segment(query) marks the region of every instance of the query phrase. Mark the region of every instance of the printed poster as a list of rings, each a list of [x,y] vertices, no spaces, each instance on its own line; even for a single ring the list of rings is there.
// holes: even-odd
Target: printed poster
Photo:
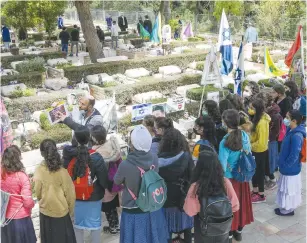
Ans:
[[[133,105],[132,108],[132,117],[131,121],[133,122],[141,120],[147,115],[151,115],[152,113],[152,105],[151,103],[147,103],[145,104],[141,104]]]
[[[171,113],[184,110],[185,106],[185,98],[183,96],[177,95],[179,96],[174,96],[170,98],[167,99],[167,104],[166,111],[167,113]]]
[[[207,95],[207,100],[212,100],[218,103],[219,103],[219,91],[215,91],[217,92],[208,92]]]
[[[159,103],[161,104],[156,104],[152,105],[152,115],[156,117],[165,117],[166,111],[166,105],[168,104],[164,103]]]

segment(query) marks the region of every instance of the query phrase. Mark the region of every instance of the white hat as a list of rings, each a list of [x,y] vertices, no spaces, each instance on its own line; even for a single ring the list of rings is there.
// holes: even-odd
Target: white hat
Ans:
[[[141,125],[139,125],[135,127],[131,134],[131,142],[133,146],[136,150],[141,151],[147,152],[150,150],[152,142],[152,137],[151,135],[145,126]]]

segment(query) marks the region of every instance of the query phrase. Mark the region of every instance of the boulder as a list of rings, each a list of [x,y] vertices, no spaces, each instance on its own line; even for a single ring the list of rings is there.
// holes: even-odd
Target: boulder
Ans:
[[[133,78],[138,78],[148,76],[150,76],[150,71],[149,71],[144,68],[138,68],[134,69],[129,69],[125,71],[125,75],[128,77]]]
[[[159,98],[163,98],[163,94],[157,91],[149,91],[151,92],[141,93],[134,96],[133,97],[133,101],[137,103],[144,103],[148,102],[152,99]]]
[[[24,53],[27,55],[38,55],[42,53],[42,51],[29,51]]]
[[[176,92],[176,94],[178,94],[184,97],[185,97],[187,90],[190,90],[191,89],[200,87],[200,85],[196,84],[192,84],[190,85],[186,85],[177,87]]]
[[[97,59],[97,62],[100,63],[110,62],[115,61],[119,61],[126,60],[129,58],[126,56],[112,56],[114,57],[109,57]]]
[[[46,112],[42,110],[40,111],[35,111],[32,115],[32,119],[39,124],[40,124],[40,115],[44,112]]]
[[[88,83],[93,84],[95,85],[100,84],[100,85],[106,82],[110,82],[114,81],[114,78],[105,73],[101,73],[97,74],[91,75],[86,76],[86,79]]]
[[[172,75],[179,74],[181,73],[181,69],[178,66],[170,65],[169,66],[165,66],[159,67],[159,73],[160,73],[164,75]]]
[[[69,62],[65,59],[63,58],[57,58],[55,59],[49,59],[47,62],[48,65],[52,67],[56,67],[56,65],[61,64],[65,64]]]
[[[57,91],[61,89],[61,88],[65,88],[67,87],[68,79],[66,78],[55,78],[53,79],[47,79],[45,80],[45,84],[46,88],[47,88]]]
[[[23,123],[19,124],[17,130],[16,128],[16,133],[19,134],[23,134],[25,133],[27,135],[31,135],[36,133],[41,130],[40,127],[40,125],[36,122],[25,122],[27,123]]]
[[[64,78],[64,70],[62,69],[57,69],[52,67],[48,67],[47,71],[49,79],[50,78]]]
[[[21,83],[22,84],[14,84],[5,86],[1,86],[1,92],[2,96],[8,97],[12,95],[13,92],[17,89],[25,90],[27,88],[25,84]]]

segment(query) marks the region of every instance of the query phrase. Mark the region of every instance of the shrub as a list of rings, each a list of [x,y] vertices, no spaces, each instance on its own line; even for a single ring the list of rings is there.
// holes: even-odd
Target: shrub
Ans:
[[[60,128],[61,129],[65,129],[67,126],[64,124],[56,124],[52,125],[49,120],[48,117],[47,113],[46,112],[42,112],[40,116],[39,120],[40,118],[40,123],[41,127],[44,131],[48,131]]]
[[[44,39],[44,34],[42,33],[34,33],[36,34],[32,34],[32,37],[34,41],[43,41]]]
[[[254,70],[249,70],[245,71],[245,76],[252,74],[255,74],[259,72],[260,71]]]
[[[44,58],[40,57],[36,57],[33,59],[29,60],[25,60],[25,62],[21,63],[16,65],[16,70],[21,73],[36,72],[34,71],[40,72],[44,72],[45,70],[45,66],[44,68],[45,62]]]
[[[197,62],[196,69],[202,71],[203,71],[204,67],[204,63],[206,62],[203,61],[201,62]]]
[[[167,102],[167,98],[154,98],[150,100],[149,103],[156,104],[163,103]]]
[[[203,87],[197,87],[199,88],[194,88],[187,91],[186,97],[193,100],[199,101],[201,100],[202,90],[203,92]],[[209,92],[220,91],[220,89],[216,88],[212,85],[208,85],[205,87],[204,98],[205,98],[207,93]]]
[[[27,88],[24,90],[23,90],[18,87],[11,93],[10,98],[14,98],[25,97],[34,96],[36,92],[36,90],[34,89]]]
[[[193,62],[195,60],[196,62],[205,60],[207,54],[205,51],[201,51],[197,53],[191,53],[174,55],[158,57],[152,57],[140,59],[134,59],[104,63],[98,63],[86,65],[75,67],[64,68],[65,77],[71,80],[77,81],[81,81],[83,73],[85,76],[89,75],[101,73],[107,73],[111,75],[119,73],[123,74],[127,69],[140,68],[145,68],[150,71],[154,72],[158,72],[159,67],[163,66],[172,65],[177,65],[182,69],[187,67],[189,63]]]
[[[202,37],[197,36],[195,37],[189,37],[188,40],[190,42],[197,42],[206,40]]]
[[[43,77],[41,72],[30,72],[28,73],[18,74],[14,75],[10,75],[2,76],[1,79],[1,86],[7,85],[11,82],[9,81],[13,81],[17,80],[19,83],[23,83],[28,87],[34,88],[38,86],[41,86],[43,82]]]
[[[115,81],[111,81],[109,82],[105,82],[100,86],[103,87],[104,87],[104,88],[117,86],[119,83]]]
[[[71,62],[67,62],[69,63],[61,63],[56,65],[57,70],[58,69],[62,69],[66,68],[71,67],[73,66]]]
[[[19,44],[19,48],[26,48],[30,46],[33,46],[34,44],[34,40],[22,40],[24,41],[20,41]]]

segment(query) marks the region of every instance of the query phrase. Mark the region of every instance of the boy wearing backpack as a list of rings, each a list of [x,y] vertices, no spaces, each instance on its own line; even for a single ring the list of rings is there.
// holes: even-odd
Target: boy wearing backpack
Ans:
[[[122,197],[122,207],[123,209],[121,219],[120,243],[137,243],[152,242],[167,243],[168,236],[165,219],[162,209],[152,211],[155,205],[158,208],[162,207],[166,199],[166,188],[164,188],[164,182],[160,180],[157,173],[158,171],[158,159],[150,151],[152,142],[152,138],[145,126],[141,125],[135,127],[131,133],[130,142],[130,152],[127,157],[127,159],[120,164],[117,172],[114,178],[114,183],[118,185],[124,184],[124,187]],[[154,193],[148,196],[148,191],[151,187],[145,184],[150,174],[155,180],[151,182],[154,187],[159,184],[159,188],[154,188]],[[157,204],[152,204],[155,199]]]

